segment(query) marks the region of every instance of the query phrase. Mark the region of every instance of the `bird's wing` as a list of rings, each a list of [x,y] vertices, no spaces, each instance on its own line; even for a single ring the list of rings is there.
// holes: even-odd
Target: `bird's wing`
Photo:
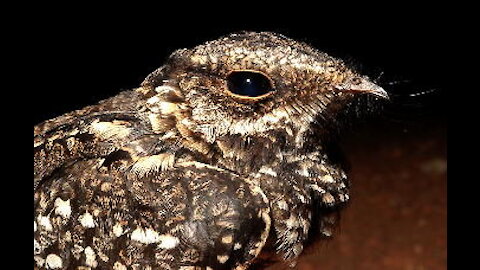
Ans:
[[[126,91],[112,98],[103,101],[98,104],[81,109],[41,123],[34,127],[34,190],[38,187],[39,183],[55,171],[63,166],[84,158],[92,158],[106,156],[120,147],[120,143],[142,135],[149,132],[149,128],[144,125],[138,112],[143,97],[138,92],[132,91]]]
[[[186,162],[176,163],[174,168],[141,174],[131,166],[129,170],[118,170],[112,167],[107,168],[95,159],[80,161],[56,174],[48,186],[40,186],[36,192],[35,209],[35,259],[40,267],[49,267],[61,264],[64,269],[74,269],[79,266],[92,267],[97,266],[103,269],[124,269],[137,266],[143,269],[147,266],[162,269],[178,269],[182,266],[199,266],[205,269],[230,269],[246,267],[256,258],[266,241],[270,227],[270,222],[268,201],[258,185],[228,171],[197,162]]]

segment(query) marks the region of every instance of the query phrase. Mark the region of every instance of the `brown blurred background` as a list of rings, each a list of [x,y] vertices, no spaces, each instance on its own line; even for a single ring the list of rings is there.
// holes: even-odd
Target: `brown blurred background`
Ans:
[[[446,130],[445,123],[440,122],[434,123],[428,122],[412,128],[398,130],[399,126],[369,125],[349,136],[343,144],[347,156],[351,164],[350,178],[352,182],[350,205],[343,210],[339,228],[331,240],[313,245],[299,261],[299,269],[345,270],[356,269],[374,270],[378,269],[401,270],[426,270],[430,269],[441,270],[447,268],[447,230],[446,226],[447,210],[447,189]],[[278,265],[268,269],[278,269]]]

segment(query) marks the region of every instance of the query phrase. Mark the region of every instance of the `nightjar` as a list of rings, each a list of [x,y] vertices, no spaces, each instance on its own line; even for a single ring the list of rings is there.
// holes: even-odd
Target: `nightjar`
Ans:
[[[275,33],[240,32],[192,48],[176,50],[167,60],[165,64],[150,74],[138,88],[123,92],[99,103],[44,122],[34,127],[34,264],[37,269],[246,269],[255,264],[261,252],[269,247],[282,257],[286,264],[292,266],[308,241],[313,228],[326,236],[330,234],[332,223],[322,210],[337,209],[349,200],[346,173],[329,155],[325,144],[329,125],[352,102],[364,94],[383,100],[389,96],[383,89],[342,62],[305,44]]]

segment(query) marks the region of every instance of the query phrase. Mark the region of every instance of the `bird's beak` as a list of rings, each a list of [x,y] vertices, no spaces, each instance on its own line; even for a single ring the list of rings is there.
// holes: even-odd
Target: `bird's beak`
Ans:
[[[388,94],[383,88],[372,82],[367,78],[357,77],[353,78],[355,79],[350,80],[338,87],[336,88],[339,90],[346,92],[360,93],[371,94],[378,97],[385,99],[389,99],[389,95]]]

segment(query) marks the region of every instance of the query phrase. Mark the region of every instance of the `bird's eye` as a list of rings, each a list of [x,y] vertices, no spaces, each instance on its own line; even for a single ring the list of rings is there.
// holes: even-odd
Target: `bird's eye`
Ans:
[[[252,99],[254,100],[263,98],[271,94],[274,90],[273,84],[272,80],[262,73],[254,71],[247,71],[244,70],[240,71],[234,71],[230,73],[227,77],[227,86],[230,93],[235,97],[246,99]]]

